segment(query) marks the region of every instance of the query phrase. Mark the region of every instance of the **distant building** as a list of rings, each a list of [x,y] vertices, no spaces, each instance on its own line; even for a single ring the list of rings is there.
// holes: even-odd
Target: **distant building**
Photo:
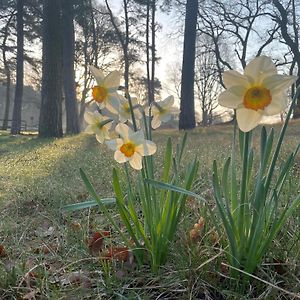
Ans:
[[[41,99],[40,92],[36,91],[30,86],[24,86],[23,92],[22,113],[22,120],[26,126],[28,130],[36,130],[38,127],[40,104]],[[4,82],[0,82],[0,127],[2,126],[4,115],[5,110],[6,94],[6,86]],[[12,85],[10,93],[10,105],[9,118],[11,121],[12,117],[13,107],[15,87],[16,86]],[[9,122],[9,126],[12,124]]]

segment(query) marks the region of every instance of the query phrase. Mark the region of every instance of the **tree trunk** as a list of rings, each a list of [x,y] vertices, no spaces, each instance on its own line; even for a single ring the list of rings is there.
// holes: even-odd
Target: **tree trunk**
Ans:
[[[290,49],[293,55],[293,59],[298,69],[297,74],[298,78],[296,82],[296,87],[300,86],[300,77],[299,79],[300,71],[300,59],[299,40],[298,36],[299,32],[298,28],[295,23],[296,19],[296,12],[295,3],[296,2],[292,1],[292,10],[291,10],[293,21],[293,35],[291,35],[288,27],[289,23],[288,16],[288,12],[278,0],[273,0],[273,3],[277,9],[281,17],[281,18],[276,19],[280,27],[282,36],[286,44]],[[293,118],[296,119],[300,118],[300,96],[299,96],[295,105],[293,113]]]
[[[179,129],[190,129],[195,128],[195,118],[194,95],[195,59],[196,33],[197,16],[198,8],[198,0],[187,0],[186,7],[185,27],[184,38],[184,49],[183,53],[182,74],[181,97],[179,123]]]
[[[61,0],[44,0],[43,7],[43,63],[42,86],[42,98],[39,122],[39,137],[60,137],[63,135],[62,126],[62,47],[61,24]]]
[[[15,93],[13,113],[12,120],[11,134],[19,134],[21,129],[21,120],[22,104],[23,88],[24,66],[24,33],[23,18],[24,0],[17,0],[17,57],[16,80],[16,88]]]
[[[150,102],[151,104],[154,100],[155,96],[155,73],[156,53],[156,47],[155,43],[156,29],[155,23],[156,5],[156,0],[152,0],[151,11],[152,9],[151,28],[151,39],[152,37],[151,46],[151,95]]]
[[[78,116],[78,112],[76,94],[75,74],[74,67],[75,38],[74,30],[73,15],[73,7],[72,0],[62,0],[62,18],[63,40],[63,81],[65,101],[66,111],[66,132],[69,134],[77,134],[80,132]]]
[[[3,119],[2,130],[7,130],[8,126],[9,113],[10,107],[10,97],[11,77],[11,73],[9,63],[6,56],[6,50],[7,46],[6,44],[8,36],[8,29],[14,15],[14,11],[8,20],[8,21],[4,29],[4,36],[2,44],[2,55],[4,68],[4,72],[6,77],[6,97],[4,113]]]

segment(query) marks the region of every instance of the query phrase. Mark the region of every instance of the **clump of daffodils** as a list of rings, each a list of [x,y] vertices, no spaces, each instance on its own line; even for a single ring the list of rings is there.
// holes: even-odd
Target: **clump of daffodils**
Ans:
[[[128,162],[132,168],[138,170],[142,169],[142,157],[153,155],[157,149],[155,143],[150,140],[144,138],[144,130],[147,134],[147,128],[136,128],[142,124],[146,126],[147,122],[151,122],[152,128],[156,129],[164,122],[168,122],[172,116],[171,111],[177,111],[173,108],[174,102],[174,97],[170,96],[161,101],[155,102],[145,109],[140,105],[137,98],[129,96],[125,97],[118,92],[120,84],[120,72],[114,71],[105,76],[102,71],[90,65],[90,70],[96,80],[96,84],[92,89],[92,93],[93,101],[98,105],[98,109],[94,112],[87,111],[84,116],[87,125],[86,132],[91,134],[95,134],[98,142],[106,144],[111,150],[115,151],[114,156],[115,160],[119,163],[123,163]],[[142,117],[146,118],[146,114],[148,118],[141,122]]]
[[[235,109],[236,111],[237,122],[239,127],[243,132],[247,132],[256,127],[264,116],[272,116],[281,113],[286,107],[288,102],[287,99],[286,90],[296,81],[297,77],[295,76],[281,75],[277,74],[277,70],[275,65],[269,57],[261,56],[256,58],[247,65],[243,74],[233,70],[225,71],[223,75],[223,79],[226,89],[226,90],[219,95],[219,104],[225,107]]]

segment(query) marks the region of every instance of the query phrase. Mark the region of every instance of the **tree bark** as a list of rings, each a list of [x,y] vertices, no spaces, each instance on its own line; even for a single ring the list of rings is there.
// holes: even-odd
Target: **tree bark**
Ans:
[[[42,98],[39,122],[39,137],[60,137],[63,135],[62,126],[62,47],[61,24],[61,0],[44,0],[43,7],[43,63],[42,86]]]
[[[195,118],[194,95],[195,60],[196,32],[197,19],[198,5],[198,0],[187,0],[186,5],[185,29],[184,36],[184,48],[183,53],[182,74],[181,97],[180,108],[179,125],[179,129],[190,129],[195,128]]]
[[[6,97],[4,113],[3,119],[2,130],[7,130],[8,126],[9,113],[10,107],[10,97],[11,77],[11,73],[9,63],[7,59],[6,53],[6,49],[7,45],[6,44],[8,36],[8,29],[13,18],[15,14],[15,10],[9,18],[6,25],[4,29],[4,36],[2,44],[2,55],[4,68],[4,72],[6,77]]]
[[[63,40],[63,83],[65,100],[66,114],[66,134],[77,134],[80,132],[78,116],[78,112],[76,94],[75,74],[74,67],[75,40],[73,17],[73,5],[72,0],[62,0],[62,18]]]
[[[23,16],[24,4],[24,0],[17,0],[17,57],[16,80],[16,88],[15,93],[13,113],[12,120],[11,134],[19,134],[21,130],[21,118],[22,106],[23,88],[24,66],[24,25]]]

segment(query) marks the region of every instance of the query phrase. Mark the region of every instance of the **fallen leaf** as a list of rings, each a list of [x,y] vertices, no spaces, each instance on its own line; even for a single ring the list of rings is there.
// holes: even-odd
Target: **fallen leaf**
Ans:
[[[116,260],[125,262],[126,261],[129,259],[129,251],[127,247],[112,247],[110,248],[109,248],[107,253],[105,257],[105,258],[110,259],[114,259]]]
[[[75,221],[70,224],[71,228],[75,231],[80,231],[82,228],[81,224],[78,222]]]
[[[104,237],[106,237],[110,236],[110,232],[108,231],[104,231],[100,233],[98,231],[94,233],[92,237],[88,242],[88,246],[91,253],[95,255],[99,255],[99,252],[101,252],[103,248],[104,241]]]
[[[1,244],[0,245],[0,257],[6,257],[7,254],[6,253],[4,246]]]

